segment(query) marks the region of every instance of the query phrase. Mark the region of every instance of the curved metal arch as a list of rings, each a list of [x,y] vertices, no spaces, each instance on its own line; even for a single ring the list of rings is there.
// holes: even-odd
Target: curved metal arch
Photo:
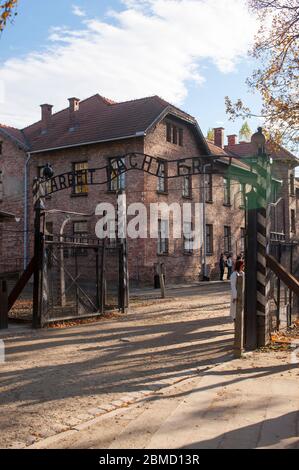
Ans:
[[[249,184],[256,184],[256,176],[252,171],[246,170],[231,164],[231,159],[221,160],[220,156],[207,155],[195,157],[190,157],[173,160],[169,160],[138,152],[131,152],[126,154],[108,158],[108,165],[82,170],[65,172],[48,179],[44,178],[35,178],[33,185],[33,195],[35,202],[42,197],[67,189],[72,188],[73,190],[77,187],[107,184],[122,175],[133,170],[141,171],[157,177],[163,177],[167,180],[189,175],[210,174],[214,174],[222,176],[227,176],[242,181],[246,180]],[[167,175],[163,176],[161,170],[163,164],[167,164]],[[209,162],[210,166],[206,168]]]

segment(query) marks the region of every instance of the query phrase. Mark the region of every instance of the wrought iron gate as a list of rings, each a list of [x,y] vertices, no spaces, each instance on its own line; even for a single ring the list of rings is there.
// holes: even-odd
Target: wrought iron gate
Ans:
[[[52,236],[44,241],[40,299],[41,321],[42,325],[50,322],[96,316],[104,312],[106,306],[106,292],[107,252],[109,252],[106,240],[101,240],[88,237],[79,241],[75,237],[63,236]],[[109,301],[109,308],[118,307],[117,297],[118,273],[117,263],[113,263],[109,268],[110,277],[115,285],[116,295]],[[118,257],[119,247],[117,243],[113,248],[115,261]],[[113,267],[115,272],[113,275]]]

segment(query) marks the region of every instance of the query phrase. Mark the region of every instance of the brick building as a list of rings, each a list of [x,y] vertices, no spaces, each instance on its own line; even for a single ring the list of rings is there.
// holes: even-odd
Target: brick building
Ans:
[[[186,238],[174,239],[171,235],[166,241],[163,234],[163,218],[159,222],[159,239],[137,239],[128,241],[130,280],[142,283],[153,283],[155,263],[164,262],[167,280],[174,282],[178,280],[195,280],[202,276],[203,252],[205,247],[207,271],[212,278],[218,275],[218,259],[221,252],[236,254],[243,251],[245,235],[244,200],[245,187],[236,181],[216,175],[197,175],[166,180],[163,175],[171,176],[166,163],[176,159],[216,154],[223,161],[249,170],[247,165],[233,158],[242,154],[231,141],[228,147],[224,145],[224,128],[215,129],[215,139],[212,143],[205,139],[195,119],[191,116],[156,96],[122,103],[116,103],[96,95],[83,101],[70,97],[68,108],[53,114],[51,104],[41,105],[41,120],[22,130],[0,125],[0,210],[12,212],[21,219],[16,230],[14,225],[9,236],[1,235],[0,254],[0,263],[14,265],[20,269],[29,260],[32,253],[33,229],[33,205],[31,188],[33,179],[39,176],[42,168],[49,162],[56,175],[68,172],[96,168],[106,165],[109,159],[133,152],[151,155],[161,159],[161,178],[141,172],[131,171],[107,184],[99,186],[87,186],[61,191],[46,198],[46,210],[58,209],[84,214],[80,216],[71,216],[65,231],[79,237],[94,236],[94,218],[83,215],[93,214],[98,202],[110,202],[115,205],[117,189],[124,188],[127,195],[127,203],[143,202],[147,208],[151,202],[179,203],[198,202],[205,205],[205,242],[200,249],[190,252]],[[47,215],[47,229],[49,233],[58,233],[67,214],[60,212]]]
[[[271,156],[272,160],[272,176],[283,183],[273,187],[278,189],[273,192],[272,200],[276,205],[271,211],[272,226],[271,227],[272,232],[279,234],[284,234],[285,241],[289,242],[298,238],[299,222],[297,207],[296,189],[298,185],[295,175],[295,168],[299,166],[299,159],[284,148],[271,145],[268,143],[266,148],[267,154]],[[251,143],[245,142],[237,142],[237,135],[230,135],[228,138],[228,145],[224,146],[225,152],[243,157],[252,155],[253,149]]]

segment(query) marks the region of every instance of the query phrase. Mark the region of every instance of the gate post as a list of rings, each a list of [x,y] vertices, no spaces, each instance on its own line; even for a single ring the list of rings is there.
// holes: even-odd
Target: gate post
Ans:
[[[243,273],[237,277],[237,282],[236,286],[237,290],[236,309],[235,328],[234,351],[234,357],[237,358],[243,357],[242,356],[244,345],[244,294],[244,278]]]
[[[42,276],[43,254],[43,235],[41,231],[41,212],[44,207],[43,203],[40,198],[35,205],[34,235],[34,251],[35,265],[34,272],[33,295],[33,328],[42,328],[41,307],[41,301],[40,303],[42,286],[41,283]]]
[[[0,278],[0,329],[7,329],[8,327],[8,300],[7,281],[5,280],[1,280]]]
[[[247,218],[246,241],[245,266],[245,315],[244,322],[245,344],[246,350],[255,350],[257,346],[257,280],[256,276],[257,270],[257,207],[256,192],[252,189],[247,195]]]
[[[118,225],[117,230],[119,245],[119,308],[124,314],[128,308],[129,304],[129,282],[128,263],[127,240],[126,212],[126,193],[121,189],[118,193],[117,204]]]
[[[270,281],[269,275],[270,271],[267,267],[266,256],[269,252],[270,236],[270,214],[269,214],[271,191],[271,174],[269,160],[266,154],[265,146],[266,140],[262,132],[262,128],[259,128],[257,133],[252,136],[252,143],[256,146],[257,152],[257,161],[256,165],[257,177],[257,265],[257,293],[256,297],[257,309],[257,343],[258,347],[268,345],[270,338],[270,312],[269,303]]]

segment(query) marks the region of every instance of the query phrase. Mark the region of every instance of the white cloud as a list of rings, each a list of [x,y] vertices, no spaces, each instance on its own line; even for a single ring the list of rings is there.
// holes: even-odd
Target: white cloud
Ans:
[[[86,16],[86,12],[80,7],[77,5],[72,5],[72,12],[75,16],[84,17]]]
[[[39,104],[45,102],[54,104],[56,110],[65,107],[68,96],[78,96],[84,98],[98,92],[103,95],[116,100],[123,100],[158,94],[174,104],[181,105],[186,97],[188,82],[193,81],[199,86],[205,80],[206,60],[210,61],[224,74],[232,71],[240,58],[245,56],[256,29],[255,19],[247,12],[244,0],[123,0],[123,9],[119,12],[110,12],[108,19],[82,19],[82,30],[68,30],[64,27],[52,29],[49,36],[50,44],[47,50],[41,53],[33,52],[22,58],[11,58],[0,67],[0,79],[5,83],[5,100],[0,109],[0,121],[19,126],[25,125],[39,118]]]

